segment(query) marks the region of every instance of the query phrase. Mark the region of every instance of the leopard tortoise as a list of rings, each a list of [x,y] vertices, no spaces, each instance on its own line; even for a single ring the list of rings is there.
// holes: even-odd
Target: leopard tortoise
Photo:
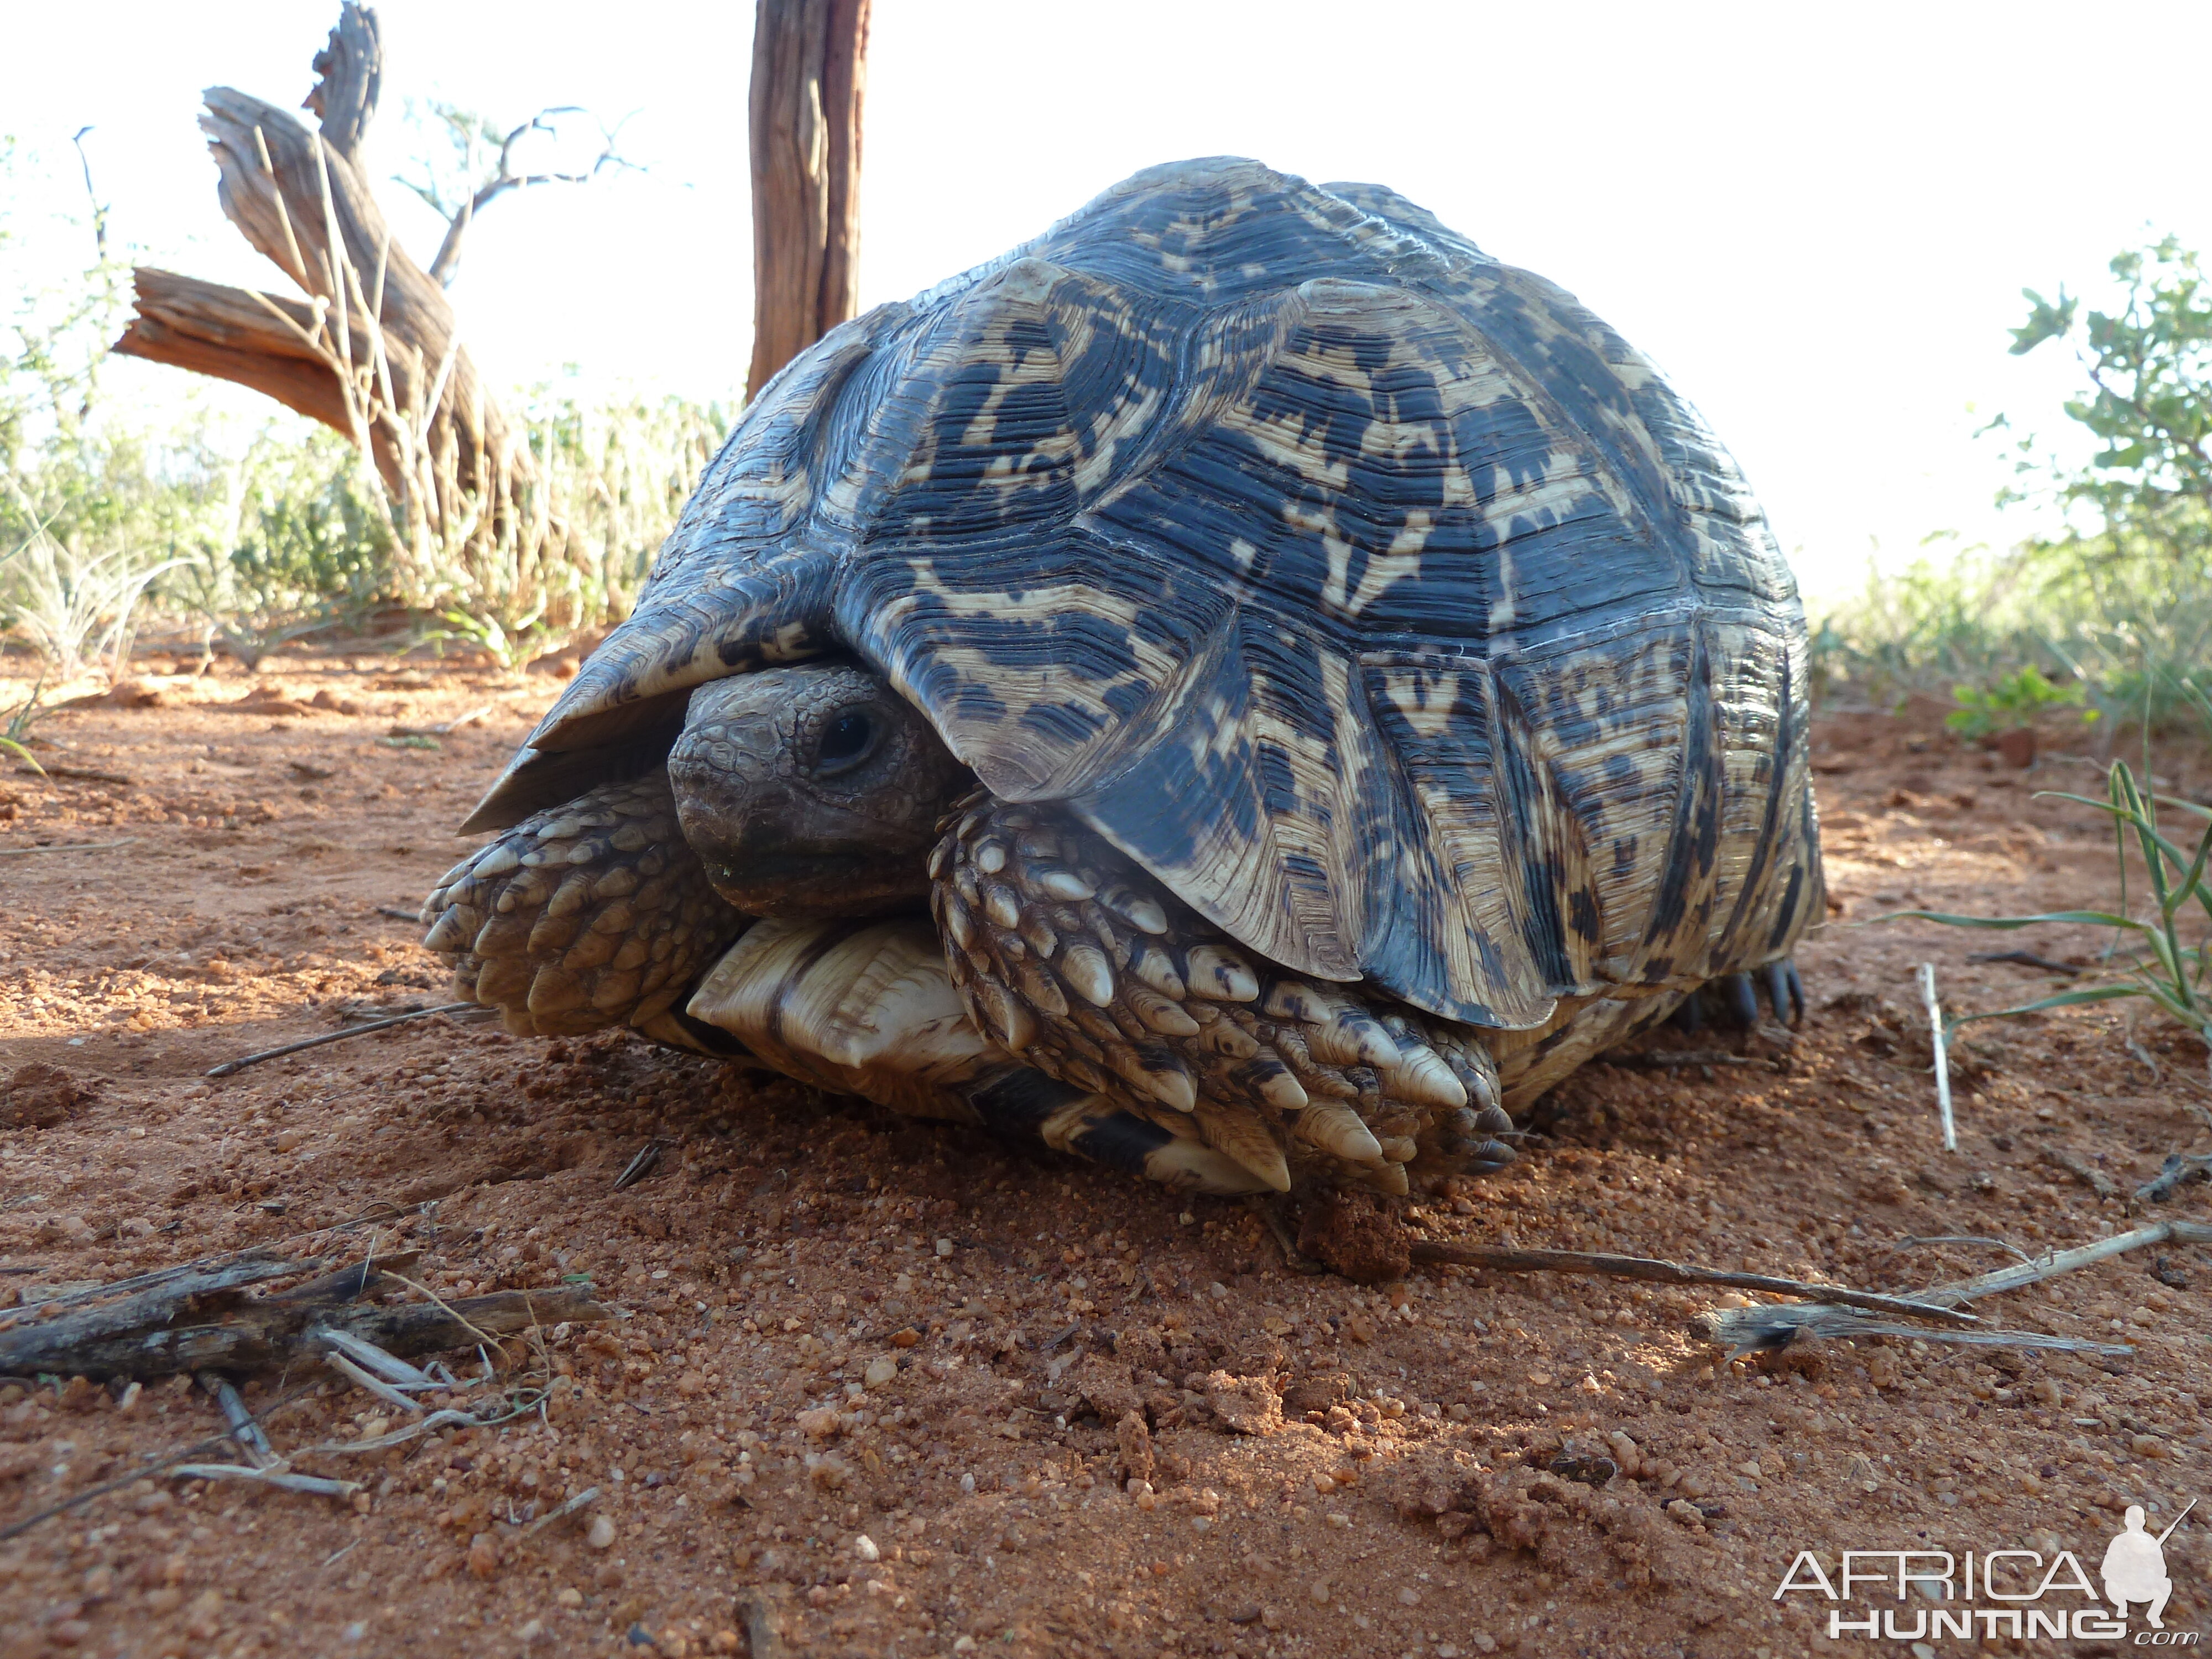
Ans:
[[[501,832],[443,879],[423,914],[464,990],[526,1033],[622,1026],[917,1113],[982,1122],[1189,1188],[1235,1194],[1322,1182],[1389,1192],[1506,1162],[1510,1115],[1585,1060],[1706,993],[1724,1011],[1802,1010],[1790,951],[1825,907],[1808,755],[1804,623],[1790,574],[1731,459],[1649,362],[1559,288],[1493,259],[1387,188],[1307,183],[1237,158],[1146,170],[1002,258],[835,329],[775,377],[708,468],[629,618],[592,655],[463,828]]]

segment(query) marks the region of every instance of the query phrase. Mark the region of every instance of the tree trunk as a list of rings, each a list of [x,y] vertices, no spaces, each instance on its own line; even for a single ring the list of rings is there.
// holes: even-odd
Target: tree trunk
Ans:
[[[756,287],[755,342],[746,392],[749,399],[788,361],[836,325],[856,314],[862,112],[870,0],[757,0],[750,102]]]
[[[114,350],[246,385],[341,431],[370,455],[402,519],[403,558],[422,558],[434,544],[449,554],[504,546],[517,523],[516,492],[533,479],[532,456],[513,432],[458,338],[456,320],[443,290],[397,245],[354,158],[374,109],[382,64],[374,13],[349,1],[316,67],[323,72],[306,106],[321,116],[319,132],[278,107],[228,88],[209,90],[201,122],[220,173],[220,205],[238,230],[309,297],[309,305],[143,267],[134,273],[136,314]]]

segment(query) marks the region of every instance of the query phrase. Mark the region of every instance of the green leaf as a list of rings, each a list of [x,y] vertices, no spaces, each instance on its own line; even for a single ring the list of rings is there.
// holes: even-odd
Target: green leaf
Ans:
[[[2027,1004],[1957,1017],[1946,1021],[1947,1032],[1966,1024],[1989,1019],[2009,1018],[2054,1009],[2148,996],[2152,994],[2141,986],[2115,984],[2069,990]]]
[[[1906,919],[1925,920],[1949,926],[1986,929],[2013,930],[2039,925],[2083,925],[2149,931],[2148,924],[2112,913],[2084,910],[2047,913],[2019,917],[1990,918],[1916,909],[1892,913],[1869,919],[1869,925]]]

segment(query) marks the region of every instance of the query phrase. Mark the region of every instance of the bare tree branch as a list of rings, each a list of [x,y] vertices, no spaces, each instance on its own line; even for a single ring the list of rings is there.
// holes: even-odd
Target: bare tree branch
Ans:
[[[557,117],[590,113],[580,106],[565,106],[545,107],[506,134],[500,145],[495,171],[456,206],[447,201],[433,179],[420,183],[402,178],[397,179],[448,220],[447,231],[428,273],[443,287],[449,289],[458,274],[462,243],[476,216],[493,201],[508,191],[552,184],[581,185],[591,182],[609,168],[644,173],[646,167],[618,154],[619,134],[628,118],[611,129],[600,125],[601,148],[586,169],[575,172],[517,173],[514,167],[516,145],[533,132],[558,137]],[[441,111],[442,117],[453,125],[459,112]]]

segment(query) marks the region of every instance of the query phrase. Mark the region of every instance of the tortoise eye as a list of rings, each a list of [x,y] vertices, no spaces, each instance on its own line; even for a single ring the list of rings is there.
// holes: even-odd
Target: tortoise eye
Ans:
[[[817,747],[817,769],[827,775],[851,769],[866,757],[876,744],[877,723],[866,709],[849,709],[839,714],[823,731]]]

